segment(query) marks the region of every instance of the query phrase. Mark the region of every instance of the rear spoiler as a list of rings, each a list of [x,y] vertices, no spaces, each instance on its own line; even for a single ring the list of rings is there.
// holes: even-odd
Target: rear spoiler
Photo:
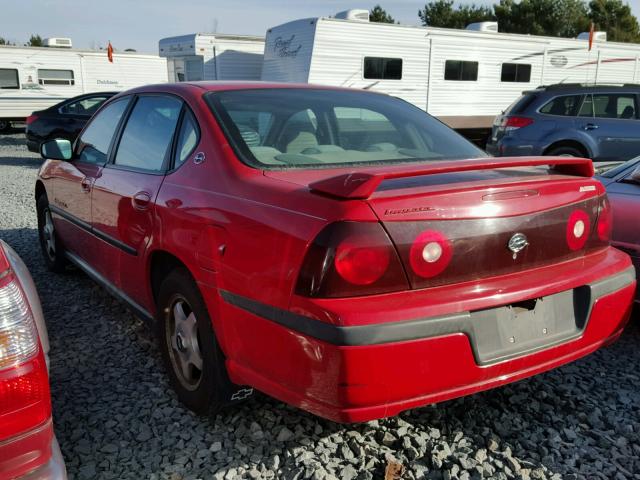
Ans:
[[[514,157],[512,158],[483,158],[470,160],[433,162],[428,164],[376,168],[365,171],[347,173],[328,178],[309,184],[311,191],[326,194],[345,199],[365,199],[370,197],[384,180],[429,175],[469,171],[517,167],[549,166],[557,173],[574,176],[591,177],[595,174],[592,160],[586,158],[564,157],[559,158],[545,157]]]

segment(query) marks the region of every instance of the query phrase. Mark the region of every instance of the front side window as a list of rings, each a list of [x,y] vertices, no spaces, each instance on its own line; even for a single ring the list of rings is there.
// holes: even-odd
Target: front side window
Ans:
[[[577,116],[580,105],[581,95],[565,95],[556,97],[549,101],[544,106],[540,108],[540,113],[559,116]]]
[[[123,98],[115,101],[104,108],[91,122],[84,131],[79,139],[79,161],[86,163],[97,164],[105,164],[107,160],[108,150],[119,123],[131,98]]]
[[[75,85],[74,72],[71,70],[43,69],[38,69],[38,81],[40,85]]]
[[[413,105],[393,97],[372,93],[283,88],[211,92],[205,97],[242,161],[258,168],[317,168],[359,164],[367,165],[483,157],[484,153],[456,133]]]
[[[19,89],[19,84],[18,69],[12,69],[0,68],[0,89]]]
[[[182,102],[175,97],[148,95],[150,96],[140,96],[135,104],[124,128],[118,147],[114,163],[119,166],[155,172],[159,172],[164,169],[182,106]]]
[[[364,57],[364,64],[363,75],[365,79],[402,80],[402,59],[398,58],[368,57]]]
[[[76,101],[63,105],[60,109],[60,113],[64,114],[89,116],[93,115],[106,100],[111,97],[107,96],[96,96]]]
[[[599,118],[622,119],[637,119],[635,103],[635,96],[632,94],[593,94],[593,107],[595,117]]]
[[[531,70],[532,66],[528,64],[503,63],[501,73],[501,82],[521,82],[526,83],[530,82],[531,76]]]

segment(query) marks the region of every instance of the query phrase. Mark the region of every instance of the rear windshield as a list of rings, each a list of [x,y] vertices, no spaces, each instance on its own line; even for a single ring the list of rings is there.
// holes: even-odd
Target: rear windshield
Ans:
[[[316,168],[363,164],[374,165],[390,163],[473,158],[486,156],[483,152],[453,131],[421,110],[404,101],[383,95],[359,91],[344,91],[285,88],[225,91],[208,93],[205,97],[240,158],[247,163],[258,168]]]
[[[511,115],[515,115],[523,113],[532,103],[537,97],[537,95],[533,93],[525,93],[508,107],[504,112],[504,114]]]

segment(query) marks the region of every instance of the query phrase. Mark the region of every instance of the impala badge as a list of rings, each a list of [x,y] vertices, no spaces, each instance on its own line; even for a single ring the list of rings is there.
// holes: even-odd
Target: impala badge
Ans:
[[[507,246],[510,251],[513,252],[513,258],[515,259],[517,256],[517,254],[529,245],[527,237],[521,233],[515,233],[510,239]]]

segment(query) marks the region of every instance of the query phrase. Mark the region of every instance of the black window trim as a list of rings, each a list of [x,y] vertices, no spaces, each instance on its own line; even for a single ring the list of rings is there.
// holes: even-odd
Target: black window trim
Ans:
[[[106,162],[103,168],[107,168],[145,174],[149,175],[164,176],[170,171],[168,167],[170,166],[171,155],[174,150],[180,117],[178,118],[171,142],[164,159],[160,170],[156,171],[135,167],[119,165],[115,163],[115,159],[120,143],[122,135],[132,112],[140,97],[149,97],[153,96],[160,97],[173,97],[180,101],[182,105],[180,111],[181,116],[186,101],[183,98],[177,95],[166,92],[144,92],[132,95],[134,98],[130,103],[123,116],[114,136]]]
[[[500,79],[500,83],[507,83],[511,84],[516,83],[531,83],[531,78],[533,70],[533,64],[523,63],[507,62],[503,62],[501,65]],[[504,73],[503,71],[505,65],[512,65],[516,66],[515,80],[511,81],[505,80],[502,79]],[[529,79],[526,81],[518,80],[518,74],[519,66],[529,66]]]
[[[608,91],[590,92],[556,95],[552,97],[536,109],[535,113],[554,117],[569,118],[576,118],[608,120],[628,121],[631,120],[640,120],[639,112],[640,102],[639,94],[629,91],[622,91],[618,92],[606,90]],[[602,95],[623,95],[626,94],[634,97],[635,106],[636,106],[635,118],[627,119],[618,118],[598,117],[595,116],[595,108],[593,108],[593,116],[588,116],[580,117],[579,113],[587,96]],[[571,96],[577,96],[581,96],[576,115],[556,115],[548,113],[544,113],[540,111],[546,105],[557,98]]]
[[[0,88],[0,90],[21,90],[22,88],[20,81],[20,73],[18,69],[16,68],[6,68],[2,67],[4,68],[0,68],[0,70],[10,70],[15,72],[17,85],[16,87],[4,87]]]
[[[461,82],[477,82],[479,75],[480,65],[479,61],[473,60],[451,59],[445,59],[445,61],[443,73],[443,77],[444,81]],[[460,78],[454,79],[446,79],[446,64],[451,61],[459,62],[462,64],[467,63],[476,64],[477,67],[475,79],[471,80],[465,80]],[[460,71],[460,76],[462,76],[463,68]]]
[[[383,80],[388,81],[402,81],[404,72],[404,59],[401,57],[373,56],[375,55],[364,55],[362,58],[362,80],[370,80],[379,81]],[[366,63],[367,59],[395,60],[400,60],[400,78],[385,78],[384,76],[379,78],[377,77],[366,77],[365,75]]]
[[[169,168],[166,172],[167,175],[178,170],[187,163],[188,158],[192,155],[194,151],[198,149],[201,139],[201,129],[196,116],[192,110],[184,100],[172,142],[171,149]],[[189,152],[184,162],[176,167],[177,149],[180,134],[185,117],[190,114],[191,115],[196,131],[196,141],[193,147]]]
[[[571,94],[554,95],[536,109],[535,113],[539,114],[553,117],[568,118],[581,118],[577,115],[582,107],[585,97],[589,93],[575,93]],[[540,110],[548,104],[558,98],[565,97],[573,97],[575,96],[580,96],[579,103],[578,107],[576,111],[576,115],[556,115],[554,114],[541,112]],[[583,118],[589,118],[588,116]]]

